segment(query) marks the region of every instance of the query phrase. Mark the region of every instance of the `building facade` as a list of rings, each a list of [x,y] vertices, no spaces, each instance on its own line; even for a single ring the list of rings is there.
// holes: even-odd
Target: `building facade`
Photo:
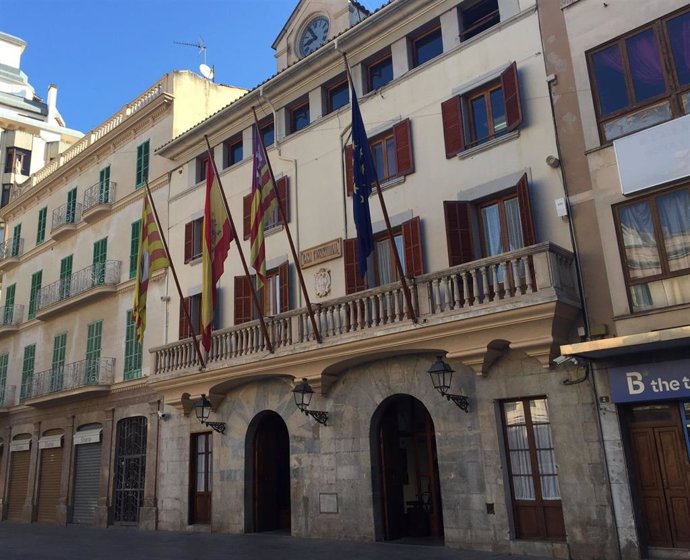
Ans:
[[[583,342],[562,346],[562,354],[581,360],[592,378],[603,432],[621,558],[677,558],[690,552],[690,369],[688,305],[690,298],[690,159],[690,6],[687,2],[665,1],[632,3],[619,1],[562,0],[559,6],[544,1],[541,11],[548,71],[555,75],[552,92],[570,208],[584,279],[586,310]]]

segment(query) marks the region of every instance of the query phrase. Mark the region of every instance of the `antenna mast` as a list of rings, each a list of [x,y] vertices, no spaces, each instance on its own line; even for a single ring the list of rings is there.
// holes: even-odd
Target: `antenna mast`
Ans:
[[[206,58],[207,48],[202,38],[199,36],[198,42],[194,43],[179,41],[173,41],[174,44],[185,46],[193,47],[198,49],[198,53],[203,56],[203,61],[199,68],[199,70],[202,76],[210,81],[214,81],[215,70],[214,66],[208,66],[206,63]]]

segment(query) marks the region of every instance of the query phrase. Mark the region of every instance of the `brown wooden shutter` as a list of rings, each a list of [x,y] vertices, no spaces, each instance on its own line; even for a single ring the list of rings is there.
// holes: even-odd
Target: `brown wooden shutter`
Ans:
[[[512,131],[519,127],[522,122],[522,114],[519,90],[518,76],[516,63],[514,61],[501,75],[501,80],[505,103],[506,110],[507,130]]]
[[[193,231],[194,221],[189,222],[185,225],[184,258],[185,263],[189,262],[192,258],[193,250]]]
[[[251,193],[243,197],[243,237],[245,240],[249,238],[250,234],[250,227],[251,205]]]
[[[287,221],[290,221],[289,191],[288,185],[289,185],[287,176],[284,176],[276,181],[276,187],[277,193],[283,209]],[[279,212],[278,217],[278,224],[284,224]]]
[[[474,248],[471,223],[471,204],[468,202],[450,201],[444,201],[444,212],[445,216],[449,266],[454,266],[475,260],[473,246]]]
[[[289,287],[289,261],[286,261],[280,265],[278,269],[278,273],[280,285],[280,306],[279,313],[284,313],[290,309],[289,302],[289,296],[290,292]]]
[[[346,294],[349,294],[364,290],[366,287],[365,280],[360,276],[357,257],[357,242],[356,238],[344,240],[344,256],[345,270]]]
[[[185,311],[185,307],[189,311],[189,297],[183,299],[180,305],[179,312],[179,340],[187,338],[191,336],[191,332]]]
[[[442,103],[442,116],[444,137],[446,154],[446,158],[450,158],[465,150],[464,131],[462,120],[462,113],[461,98],[457,96]]]
[[[354,180],[353,175],[353,149],[352,145],[347,145],[344,152],[345,164],[345,169],[346,191],[347,196],[352,196],[353,192],[353,184]]]
[[[234,324],[238,325],[252,320],[252,301],[250,280],[245,276],[236,276],[234,279]]]
[[[518,182],[516,186],[520,212],[524,246],[530,246],[536,244],[536,238],[530,202],[527,174],[524,174]]]
[[[421,239],[421,226],[419,217],[415,217],[410,220],[402,224],[402,229],[405,264],[405,270],[406,276],[418,276],[424,274],[423,261],[423,255]]]
[[[414,164],[412,140],[410,125],[410,119],[406,119],[393,127],[394,138],[396,147],[396,158],[397,162],[398,176],[402,176],[410,174],[414,172]]]

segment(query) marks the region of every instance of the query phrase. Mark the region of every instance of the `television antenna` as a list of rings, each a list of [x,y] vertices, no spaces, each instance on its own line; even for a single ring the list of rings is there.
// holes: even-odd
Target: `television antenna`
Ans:
[[[196,43],[177,41],[172,41],[177,45],[193,47],[197,49],[199,54],[203,56],[203,61],[199,67],[199,71],[203,77],[213,82],[215,73],[214,66],[207,65],[206,58],[207,48],[202,38],[200,36]]]

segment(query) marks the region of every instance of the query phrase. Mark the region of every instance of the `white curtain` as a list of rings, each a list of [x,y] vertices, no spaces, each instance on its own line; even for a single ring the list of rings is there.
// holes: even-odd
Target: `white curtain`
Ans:
[[[665,245],[669,267],[670,271],[675,271],[690,268],[690,190],[681,190],[657,197],[657,207]]]
[[[619,214],[628,271],[631,278],[643,278],[661,273],[661,266],[653,226],[652,218],[648,202],[641,202],[622,207]]]

